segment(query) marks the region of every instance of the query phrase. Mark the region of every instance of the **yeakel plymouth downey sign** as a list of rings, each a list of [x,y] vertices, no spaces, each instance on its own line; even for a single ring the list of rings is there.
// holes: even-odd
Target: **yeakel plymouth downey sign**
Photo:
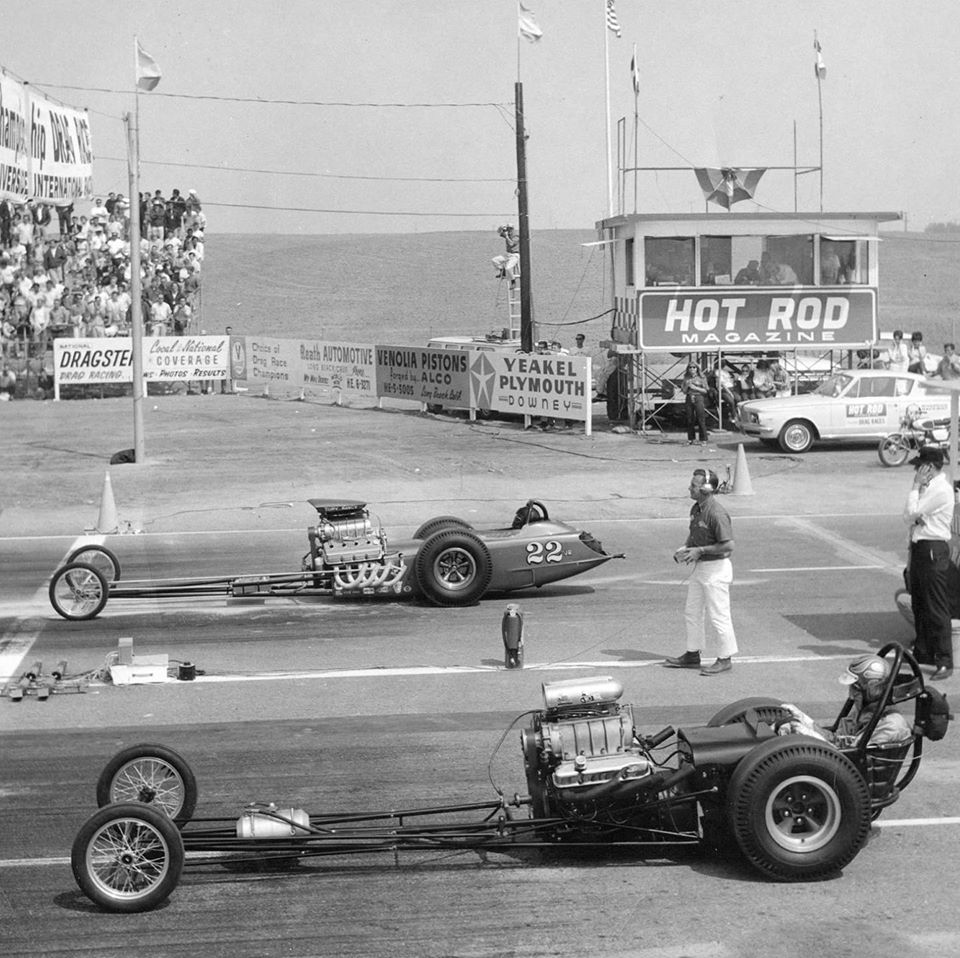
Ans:
[[[716,287],[709,290],[644,291],[639,294],[640,326],[640,347],[649,350],[707,349],[760,346],[781,347],[854,347],[868,345],[876,340],[876,290],[871,288],[832,287],[828,288],[805,287],[748,289]]]

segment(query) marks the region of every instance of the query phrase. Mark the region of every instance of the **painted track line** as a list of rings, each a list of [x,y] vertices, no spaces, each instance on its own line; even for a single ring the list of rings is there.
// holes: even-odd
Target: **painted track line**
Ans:
[[[31,648],[41,632],[41,627],[31,624],[41,617],[41,607],[43,617],[49,614],[50,608],[47,592],[52,572],[50,577],[41,585],[26,604],[26,614],[19,615],[4,634],[0,636],[0,686],[16,676],[24,659],[28,656]],[[75,538],[62,557],[59,567],[74,550],[82,545],[103,545],[106,537],[102,535],[90,535],[86,534]],[[20,603],[21,614],[25,607]]]

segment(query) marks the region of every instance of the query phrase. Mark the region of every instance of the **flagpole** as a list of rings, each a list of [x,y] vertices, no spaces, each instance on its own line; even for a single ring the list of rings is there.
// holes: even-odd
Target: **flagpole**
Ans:
[[[612,179],[612,154],[611,131],[610,97],[609,62],[609,30],[606,18],[606,10],[604,10],[603,30],[604,34],[605,91],[606,120],[606,174],[608,209],[608,215],[612,217],[614,213]]]
[[[636,44],[634,44],[633,52],[632,71],[632,76],[631,80],[634,91],[634,214],[638,213],[638,170],[639,166],[638,147],[638,102],[639,98],[638,67]]]
[[[134,43],[135,112],[132,119],[129,113],[125,116],[128,133],[128,165],[130,200],[130,279],[134,436],[135,462],[144,463],[145,449],[143,417],[144,384],[143,371],[143,326],[141,288],[140,242],[141,225],[140,220],[139,165],[139,97],[137,80],[139,65],[137,50],[137,40],[135,36]]]
[[[815,72],[816,72],[818,93],[819,135],[819,175],[820,193],[819,198],[820,204],[819,209],[822,214],[823,210],[823,116],[822,93],[822,79],[819,60],[820,48],[816,31],[815,29],[814,44],[818,54],[818,60]]]

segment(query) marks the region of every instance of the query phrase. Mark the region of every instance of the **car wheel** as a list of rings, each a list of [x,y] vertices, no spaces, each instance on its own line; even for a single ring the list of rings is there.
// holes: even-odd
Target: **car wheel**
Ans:
[[[104,768],[98,780],[96,790],[97,802],[100,807],[120,803],[140,803],[153,806],[178,823],[189,820],[196,806],[198,791],[195,777],[188,763],[176,752],[164,746],[149,744],[139,744],[124,750],[113,756]]]
[[[475,604],[485,592],[492,576],[492,561],[486,545],[476,534],[468,530],[447,529],[435,533],[423,543],[414,560],[414,576],[420,593],[435,606],[461,606]]]
[[[880,442],[878,448],[878,455],[881,462],[884,466],[891,467],[901,466],[906,462],[911,450],[910,445],[901,434],[896,433],[883,438]]]
[[[793,453],[804,453],[810,449],[814,441],[814,429],[809,422],[802,420],[791,420],[785,424],[779,435],[778,442],[780,447],[784,452]]]
[[[100,569],[86,563],[70,563],[55,571],[48,588],[49,599],[56,612],[64,618],[73,621],[83,621],[95,618],[106,605],[109,595],[109,585],[106,577]]]
[[[772,726],[777,722],[790,718],[790,713],[782,707],[782,703],[776,699],[768,697],[749,697],[734,702],[718,711],[707,723],[707,727],[717,727],[734,724],[743,723],[750,711],[754,712],[758,720]]]
[[[86,545],[73,550],[68,556],[64,564],[79,563],[86,564],[98,569],[108,581],[118,581],[121,576],[121,569],[119,559],[110,549],[100,545]]]
[[[181,836],[174,823],[159,810],[140,804],[109,805],[93,814],[80,829],[72,846],[71,863],[75,879],[82,892],[100,907],[108,911],[130,913],[150,910],[165,900],[177,885],[183,868],[184,850]]]
[[[811,880],[835,873],[851,861],[863,846],[870,830],[870,800],[867,785],[851,761],[827,743],[799,735],[765,742],[742,758],[729,782],[727,804],[730,827],[744,856],[753,866],[771,878],[786,881]]]
[[[439,516],[427,520],[417,529],[413,536],[414,539],[427,539],[436,532],[448,529],[459,529],[472,530],[472,526],[464,520],[454,516]]]

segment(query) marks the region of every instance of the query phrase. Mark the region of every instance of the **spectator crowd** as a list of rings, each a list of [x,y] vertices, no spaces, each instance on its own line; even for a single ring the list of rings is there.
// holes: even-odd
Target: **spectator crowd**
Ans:
[[[96,197],[87,215],[76,216],[73,206],[55,208],[29,200],[22,204],[0,199],[0,344],[5,384],[17,378],[12,365],[36,359],[41,366],[55,336],[108,337],[128,335],[131,328],[131,279],[130,202],[123,195],[110,192],[106,198]],[[139,195],[142,317],[147,336],[181,335],[190,331],[200,305],[200,287],[204,253],[205,216],[195,190],[183,197],[177,188],[166,198],[160,190]],[[5,398],[13,391],[0,388]]]

